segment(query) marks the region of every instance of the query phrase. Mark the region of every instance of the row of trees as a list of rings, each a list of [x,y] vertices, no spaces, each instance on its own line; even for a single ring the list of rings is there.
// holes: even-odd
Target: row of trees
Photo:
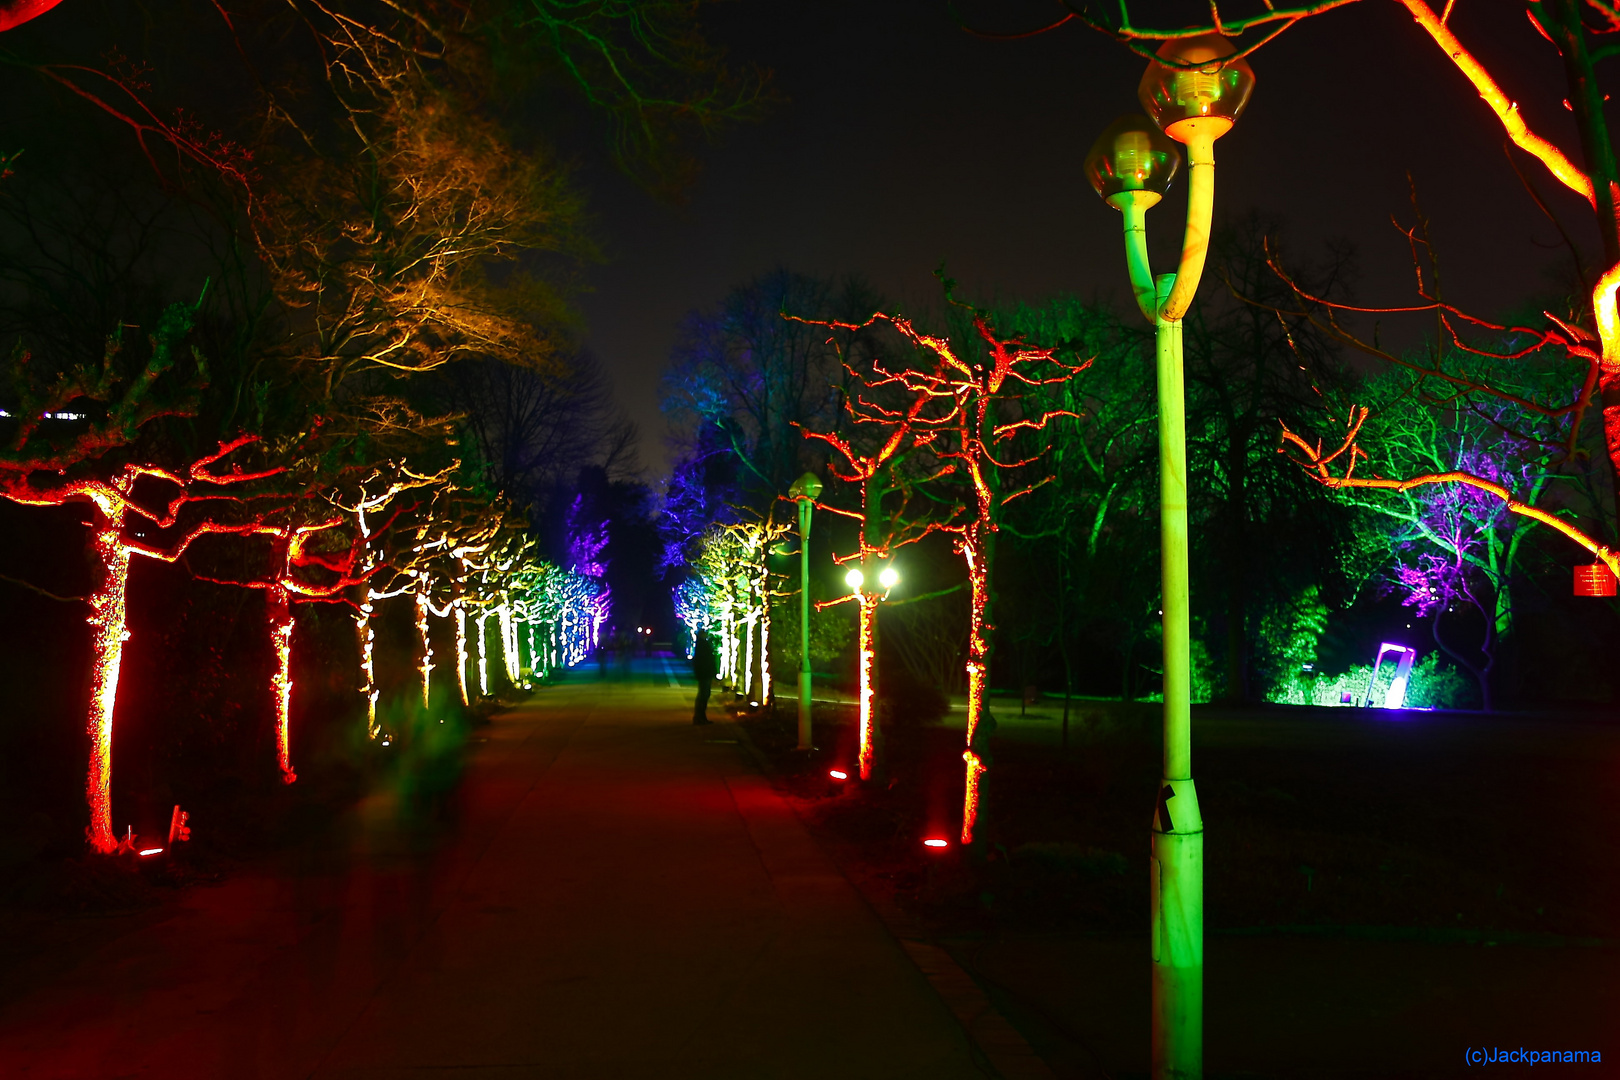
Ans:
[[[358,668],[356,719],[383,744],[396,735],[379,716],[379,624],[408,624],[415,691],[427,708],[434,672],[453,668],[460,705],[581,659],[608,617],[602,527],[570,489],[584,469],[620,476],[633,462],[634,431],[616,419],[597,365],[572,344],[571,276],[596,255],[585,225],[584,193],[547,144],[569,110],[602,120],[611,156],[652,188],[671,191],[689,169],[692,136],[752,112],[761,95],[758,77],[730,72],[697,32],[693,6],[659,0],[604,6],[538,1],[186,5],[163,12],[69,0],[62,4],[8,5],[0,29],[0,95],[11,105],[0,194],[0,340],[7,359],[0,385],[0,496],[26,506],[83,507],[91,580],[82,598],[91,628],[89,832],[95,851],[112,852],[112,736],[129,622],[131,567],[145,560],[186,570],[188,597],[226,586],[262,597],[276,750],[282,779],[295,780],[293,669],[300,610],[337,604],[353,619],[355,649],[326,666]],[[77,579],[71,560],[10,568],[10,586],[52,597],[44,582]],[[432,618],[452,621],[454,658],[434,656]]]

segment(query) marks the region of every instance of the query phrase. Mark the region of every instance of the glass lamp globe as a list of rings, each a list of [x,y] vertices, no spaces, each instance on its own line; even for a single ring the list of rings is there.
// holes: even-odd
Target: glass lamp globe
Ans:
[[[813,472],[808,472],[795,481],[789,491],[789,497],[795,499],[806,498],[812,501],[817,500],[823,489],[823,484]]]
[[[897,570],[892,566],[885,566],[879,575],[879,582],[884,589],[891,589],[900,581],[900,576]]]
[[[851,568],[846,574],[844,579],[846,584],[853,590],[859,590],[864,582],[864,573],[858,568]]]
[[[1114,196],[1127,191],[1145,192],[1147,206],[1157,203],[1169,186],[1181,163],[1180,151],[1147,117],[1140,114],[1126,114],[1110,125],[1094,143],[1083,165],[1085,175],[1100,196],[1114,204]]]
[[[1165,42],[1158,50],[1139,84],[1138,97],[1147,113],[1166,134],[1180,142],[1187,142],[1195,130],[1203,129],[1214,139],[1227,132],[1247,104],[1256,78],[1247,61],[1236,57],[1237,47],[1231,40],[1220,35],[1210,34]]]

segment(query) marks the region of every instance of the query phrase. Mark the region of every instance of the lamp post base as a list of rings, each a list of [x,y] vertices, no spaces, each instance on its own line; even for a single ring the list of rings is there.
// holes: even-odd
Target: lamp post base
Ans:
[[[1162,780],[1151,839],[1152,975],[1152,1076],[1157,1080],[1199,1080],[1202,1076],[1203,900],[1203,833],[1193,780]]]
[[[801,672],[798,690],[798,750],[805,751],[812,749],[812,694],[811,677],[809,672]]]

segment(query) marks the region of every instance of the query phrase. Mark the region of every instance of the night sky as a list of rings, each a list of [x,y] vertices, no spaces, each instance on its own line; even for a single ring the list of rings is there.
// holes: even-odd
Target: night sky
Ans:
[[[592,275],[587,340],[612,372],[622,405],[639,425],[650,479],[664,471],[666,424],[658,410],[658,378],[683,313],[718,302],[730,289],[775,266],[815,273],[858,273],[911,311],[938,302],[931,271],[943,258],[972,301],[1033,300],[1068,291],[1117,303],[1128,301],[1117,214],[1094,196],[1079,169],[1092,140],[1119,114],[1132,110],[1144,62],[1104,36],[1075,24],[1032,39],[993,42],[963,32],[941,0],[773,0],[710,7],[710,34],[734,59],[770,68],[784,101],[760,124],[731,129],[704,157],[704,171],[682,206],[660,203],[605,169],[585,172],[609,261]],[[1558,287],[1552,272],[1569,265],[1555,230],[1530,200],[1504,158],[1502,130],[1459,73],[1395,4],[1368,1],[1303,23],[1251,57],[1258,83],[1246,114],[1218,147],[1217,215],[1240,215],[1254,208],[1289,224],[1285,253],[1319,258],[1324,238],[1348,238],[1360,254],[1356,299],[1369,305],[1413,303],[1407,243],[1389,224],[1391,212],[1410,221],[1406,172],[1413,172],[1439,248],[1447,299],[1492,317]],[[1450,24],[1521,104],[1529,124],[1579,158],[1557,54],[1531,31],[1519,7],[1462,1]],[[958,9],[974,25],[1003,32],[1040,26],[1062,12],[1049,2],[977,0]],[[1586,203],[1551,182],[1537,163],[1521,154],[1520,163],[1591,255],[1598,250]],[[1149,220],[1157,270],[1170,270],[1182,227],[1184,187],[1181,178]],[[1207,5],[1180,2],[1168,21],[1207,17]]]

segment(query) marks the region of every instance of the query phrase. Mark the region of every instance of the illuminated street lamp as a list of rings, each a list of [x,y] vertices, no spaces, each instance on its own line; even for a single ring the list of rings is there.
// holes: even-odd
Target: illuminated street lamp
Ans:
[[[844,579],[851,592],[850,598],[860,604],[857,651],[858,663],[859,755],[860,776],[863,781],[872,779],[879,754],[878,746],[881,739],[877,711],[877,606],[900,581],[899,571],[890,563],[877,568],[877,554],[869,551],[865,560],[866,570],[854,565],[847,570]],[[865,587],[871,570],[876,570],[876,579],[882,591],[867,591]]]
[[[810,591],[809,550],[813,506],[823,489],[823,484],[813,472],[807,472],[796,481],[789,490],[789,497],[797,503],[801,556],[801,666],[799,682],[798,719],[798,750],[808,751],[812,746],[812,677],[810,655]]]
[[[1213,143],[1229,130],[1249,99],[1255,77],[1230,40],[1217,34],[1165,42],[1143,76],[1137,95],[1150,117],[1126,116],[1106,130],[1088,155],[1084,170],[1099,195],[1122,212],[1128,270],[1139,308],[1155,326],[1161,487],[1164,765],[1151,834],[1152,987],[1152,1057],[1154,1078],[1194,1078],[1202,1076],[1203,829],[1190,763],[1190,643],[1185,418],[1181,322],[1195,294],[1208,252],[1214,193]],[[1177,272],[1154,277],[1147,257],[1145,212],[1160,201],[1180,161],[1167,137],[1186,146],[1190,170],[1184,242]]]

